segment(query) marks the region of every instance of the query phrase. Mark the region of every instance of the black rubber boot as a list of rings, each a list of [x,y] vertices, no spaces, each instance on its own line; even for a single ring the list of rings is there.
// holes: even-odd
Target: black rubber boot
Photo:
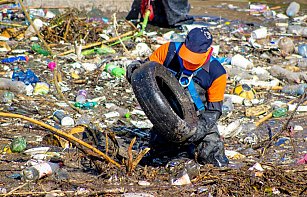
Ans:
[[[229,161],[225,154],[224,145],[223,141],[221,140],[219,135],[217,131],[206,135],[201,141],[197,147],[198,156],[197,159],[199,163],[204,164],[212,164],[217,167],[221,167],[229,165]],[[213,128],[214,130],[218,128]]]

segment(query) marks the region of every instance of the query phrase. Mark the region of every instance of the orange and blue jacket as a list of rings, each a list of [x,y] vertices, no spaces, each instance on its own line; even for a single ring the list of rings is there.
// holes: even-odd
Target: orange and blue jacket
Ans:
[[[200,95],[202,100],[205,105],[205,110],[217,110],[222,112],[222,107],[226,86],[227,76],[226,71],[219,61],[213,58],[208,61],[204,60],[201,67],[203,67],[193,77],[194,82],[199,95]],[[175,45],[171,42],[162,45],[155,51],[153,52],[149,58],[150,61],[154,61],[161,64],[177,73],[180,72],[180,64],[178,59],[178,55],[176,51],[172,46]],[[182,61],[184,65],[189,68],[189,62]],[[171,59],[168,57],[172,57]]]

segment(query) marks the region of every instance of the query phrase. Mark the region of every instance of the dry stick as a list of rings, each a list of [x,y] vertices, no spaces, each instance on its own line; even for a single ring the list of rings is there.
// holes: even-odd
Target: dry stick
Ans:
[[[117,27],[116,13],[114,13],[113,16],[114,20],[113,23],[115,31],[115,33],[118,38],[119,35],[117,29],[116,25]],[[129,51],[128,50],[122,41],[120,37],[119,40],[120,42],[127,54],[129,54]]]
[[[266,145],[263,150],[262,156],[264,155],[267,148],[271,145],[272,141],[279,137],[280,134],[284,132],[284,130],[286,130],[287,129],[290,122],[293,118],[295,113],[296,113],[297,110],[300,105],[304,100],[306,96],[306,91],[301,97],[300,101],[297,104],[295,108],[291,114],[287,121],[283,126],[280,131],[276,133]],[[292,135],[288,135],[290,136],[290,139],[293,149],[293,150],[295,154],[295,149],[292,137],[291,136]]]
[[[79,113],[79,114],[83,114],[83,111],[76,107],[67,100],[65,96],[64,96],[58,83],[57,74],[57,70],[58,64],[57,66],[54,70],[53,72],[54,84],[57,91],[60,96],[64,101],[67,104],[73,109]]]
[[[271,112],[268,114],[267,115],[256,122],[255,125],[257,127],[261,124],[269,119],[273,116],[273,113]],[[295,102],[297,99],[298,98],[296,98],[292,100],[287,103],[287,104],[291,104]]]
[[[22,188],[28,184],[29,183],[24,183],[24,184],[17,187],[6,194],[3,195],[6,196],[10,195],[15,191],[16,191],[21,188]]]
[[[55,128],[49,125],[34,119],[21,115],[17,114],[0,112],[0,116],[4,117],[19,118],[26,120],[33,123],[41,126],[45,128],[50,130],[52,133],[57,135],[73,143],[77,143],[91,150],[97,154],[101,156],[109,162],[115,165],[120,168],[121,166],[121,165],[106,155],[96,148],[85,142],[73,136]]]
[[[46,48],[51,54],[52,55],[53,55],[52,51],[48,45],[40,34],[40,33],[37,29],[30,17],[25,7],[22,2],[22,0],[18,0],[26,17],[27,17],[28,22],[29,21],[36,33],[39,38],[43,43]]]
[[[111,38],[108,40],[107,40],[100,42],[93,43],[83,46],[82,45],[82,50],[85,49],[91,48],[97,46],[111,42],[118,40],[120,38],[126,37],[134,34],[135,31],[130,31],[128,32],[127,32],[123,34],[113,38]],[[58,54],[58,56],[63,56],[74,52],[75,50],[74,49]]]
[[[136,169],[135,168],[144,156],[147,152],[148,153],[149,150],[150,152],[150,148],[146,148],[142,150],[133,162],[132,166],[132,170]]]
[[[253,149],[255,150],[260,148],[264,146],[263,145],[270,139],[265,139],[267,140],[264,140],[260,142],[259,143],[252,146],[252,150]],[[259,122],[255,123],[256,126],[260,126],[259,125],[267,120],[272,117],[272,112],[266,116],[258,121]],[[297,98],[296,98],[292,100],[287,103],[287,104],[291,104],[297,100]],[[243,149],[245,149],[250,146],[247,146]]]
[[[66,40],[67,34],[68,34],[71,20],[70,18],[67,23],[66,29],[64,35],[64,40]]]
[[[128,149],[128,155],[127,168],[127,172],[130,173],[132,172],[133,165],[133,161],[132,148],[136,140],[136,137],[134,137],[131,141],[129,146]]]

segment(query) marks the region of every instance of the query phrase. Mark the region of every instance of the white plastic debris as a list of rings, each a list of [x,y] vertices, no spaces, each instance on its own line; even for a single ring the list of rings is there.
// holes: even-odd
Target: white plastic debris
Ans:
[[[150,186],[150,183],[147,181],[138,181],[138,185],[145,186]]]
[[[136,49],[131,52],[132,54],[133,55],[141,57],[145,57],[149,56],[152,52],[152,51],[146,43],[139,43],[136,45]]]
[[[257,162],[258,163],[255,163],[251,168],[250,166],[249,170],[253,170],[264,171],[264,170],[261,165],[261,164]]]
[[[125,193],[120,196],[122,197],[155,197],[153,195],[146,193]]]
[[[139,121],[130,120],[130,121],[135,127],[140,128],[145,128],[143,129],[148,128],[152,128],[153,126],[153,125],[149,120]]]
[[[186,173],[184,173],[182,177],[181,175],[181,177],[177,179],[171,180],[171,184],[174,185],[179,185],[177,186],[182,185],[186,185],[191,184],[191,181],[189,175]]]
[[[237,136],[242,130],[242,125],[241,127],[242,121],[243,120],[238,119],[226,126],[222,125],[218,125],[218,128],[220,133],[224,138],[228,138]]]
[[[225,155],[230,159],[236,160],[245,158],[246,156],[236,151],[229,150],[225,150]]]
[[[245,69],[249,69],[253,67],[253,63],[247,59],[243,56],[239,54],[237,54],[233,56],[231,60],[231,65]]]

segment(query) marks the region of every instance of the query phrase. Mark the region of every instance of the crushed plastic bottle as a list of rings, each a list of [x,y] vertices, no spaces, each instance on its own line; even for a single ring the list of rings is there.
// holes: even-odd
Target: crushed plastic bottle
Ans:
[[[28,62],[29,58],[26,56],[14,56],[16,57],[12,57],[6,58],[1,60],[1,63],[13,63],[19,61],[21,61]]]
[[[125,69],[124,69],[113,64],[106,64],[105,70],[113,76],[117,77],[121,77],[125,75],[126,72]]]
[[[292,95],[303,95],[304,93],[307,89],[307,84],[299,84],[295,85],[288,85],[283,87],[281,91],[284,93]]]
[[[85,103],[86,101],[87,91],[85,90],[79,90],[75,100],[77,104],[78,103]]]
[[[2,100],[4,103],[11,103],[13,101],[14,97],[14,93],[10,92],[11,91],[7,91],[3,93]]]
[[[287,16],[292,17],[297,16],[295,15],[299,12],[300,8],[300,4],[299,4],[296,2],[291,2],[288,7],[286,11]]]
[[[38,78],[33,71],[29,69],[25,72],[22,71],[18,68],[17,67],[13,73],[12,78],[13,81],[21,81],[25,83],[27,85],[39,82],[39,79]]]
[[[39,44],[36,43],[32,45],[31,49],[36,52],[45,56],[51,55],[50,54],[50,52],[42,48]]]
[[[38,180],[44,177],[49,176],[53,174],[57,175],[58,180],[59,179],[63,179],[67,178],[68,175],[62,172],[65,172],[61,170],[62,166],[62,163],[44,162],[42,162],[25,169],[21,171],[21,176],[24,181],[33,181]]]
[[[298,46],[298,50],[299,56],[300,54],[303,58],[307,58],[307,44],[302,44]]]
[[[195,178],[199,175],[200,171],[200,166],[197,162],[193,161],[195,160],[181,161],[181,159],[175,159],[167,163],[167,166],[166,166],[173,174],[173,171],[175,171],[179,170],[179,172],[175,177],[170,180],[172,185],[186,185],[191,183],[191,180]]]
[[[228,98],[225,98],[222,106],[222,112],[223,114],[227,114],[231,112],[232,110],[233,112],[234,106],[230,97],[226,97]]]
[[[28,38],[35,35],[36,33],[33,26],[31,25],[26,29],[25,34],[25,38]],[[35,19],[34,19],[33,23],[37,30],[39,31],[40,29],[43,25],[43,24],[42,20],[41,20],[37,18]]]
[[[287,110],[288,112],[287,108],[284,108],[283,107],[275,109],[272,113],[272,116],[276,118],[282,117],[287,115]]]
[[[27,142],[25,138],[23,137],[18,137],[14,139],[10,145],[10,147],[11,151],[15,153],[19,153],[26,149],[27,145]]]

